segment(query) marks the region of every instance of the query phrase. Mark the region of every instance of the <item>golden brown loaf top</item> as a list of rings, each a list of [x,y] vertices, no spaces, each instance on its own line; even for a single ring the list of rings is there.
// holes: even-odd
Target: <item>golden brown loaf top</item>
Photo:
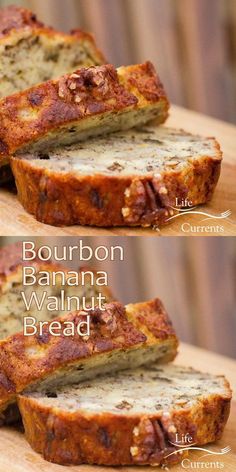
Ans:
[[[0,9],[0,38],[9,34],[12,30],[16,30],[21,29],[26,27],[41,28],[44,24],[37,20],[36,15],[29,10],[12,5],[5,8]]]
[[[21,92],[0,100],[0,118],[2,125],[0,132],[0,157],[4,163],[10,154],[26,150],[39,150],[43,152],[55,146],[64,145],[83,140],[89,137],[129,128],[156,118],[161,124],[167,117],[169,104],[162,85],[152,64],[148,62],[140,65],[119,68],[117,72],[112,65],[106,65],[80,69],[57,80],[48,81]]]
[[[206,138],[163,126],[146,125],[132,130],[117,133],[104,137],[91,139],[87,142],[60,148],[44,153],[30,153],[12,158],[11,163],[16,182],[19,198],[25,209],[43,223],[59,226],[76,224],[100,226],[159,226],[167,223],[174,214],[174,208],[181,208],[181,202],[186,199],[190,206],[206,203],[211,199],[220,175],[222,155],[219,144],[214,138]]]
[[[185,455],[174,453],[181,447],[176,441],[176,434],[180,442],[186,434],[191,443],[187,446],[200,446],[220,439],[228,418],[232,394],[228,382],[224,377],[203,373],[187,367],[172,365],[158,365],[154,364],[134,370],[128,370],[99,378],[68,387],[29,393],[19,397],[19,404],[25,428],[26,437],[33,449],[42,454],[46,460],[64,465],[88,464],[111,465],[117,466],[126,465],[170,465],[183,459]]]
[[[105,305],[105,311],[97,308],[90,312],[90,335],[85,337],[79,336],[76,331],[75,336],[66,336],[64,330],[69,320],[76,328],[85,318],[86,312],[74,312],[56,319],[61,322],[61,328],[57,332],[60,336],[54,336],[50,333],[49,326],[44,326],[42,334],[38,332],[33,336],[24,336],[22,332],[12,336],[0,342],[0,409],[2,416],[8,405],[14,403],[16,394],[35,385],[46,386],[64,385],[92,377],[102,373],[124,369],[131,365],[135,367],[149,362],[158,360],[165,362],[173,359],[176,355],[178,342],[169,318],[161,302],[157,299],[144,303],[124,306],[116,302]]]

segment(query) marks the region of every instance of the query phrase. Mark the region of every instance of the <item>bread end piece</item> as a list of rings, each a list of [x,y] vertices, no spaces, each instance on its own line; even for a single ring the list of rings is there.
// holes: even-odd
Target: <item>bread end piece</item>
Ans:
[[[16,394],[34,387],[48,388],[52,386],[69,384],[88,379],[104,373],[126,369],[132,365],[136,367],[156,361],[165,362],[176,357],[178,342],[172,326],[162,304],[157,300],[149,302],[138,304],[128,305],[127,308],[117,302],[112,302],[104,306],[105,310],[96,309],[90,311],[90,334],[89,339],[85,339],[78,335],[74,337],[68,337],[64,335],[65,322],[71,321],[76,327],[80,321],[84,321],[85,312],[74,312],[57,319],[61,324],[60,336],[56,337],[50,334],[48,325],[44,327],[43,334],[26,337],[21,333],[11,336],[5,340],[0,342],[0,411],[3,418],[5,409],[11,404],[15,402]]]
[[[155,70],[151,63],[146,63],[116,70],[111,64],[94,67],[81,68],[56,80],[50,80],[8,97],[0,101],[0,119],[3,124],[0,131],[0,160],[5,164],[10,155],[25,152],[46,151],[50,148],[66,145],[96,136],[132,128],[156,118],[162,124],[168,116],[169,102]]]

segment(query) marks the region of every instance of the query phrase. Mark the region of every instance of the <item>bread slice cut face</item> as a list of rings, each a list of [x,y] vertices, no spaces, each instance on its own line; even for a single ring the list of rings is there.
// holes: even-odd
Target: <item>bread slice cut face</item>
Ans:
[[[220,174],[222,155],[219,144],[214,138],[206,138],[163,126],[151,126],[147,125],[127,131],[115,133],[108,136],[90,140],[85,143],[79,143],[43,153],[30,153],[12,158],[11,163],[17,186],[19,198],[25,209],[43,223],[60,226],[77,224],[99,226],[159,226],[168,222],[175,210],[181,209],[183,200],[188,201],[188,207],[205,203],[211,199]]]
[[[15,6],[12,6],[0,9],[0,99],[29,88],[35,85],[49,80],[58,78],[64,74],[72,72],[77,68],[103,64],[107,62],[102,53],[97,49],[93,36],[80,30],[75,30],[69,34],[63,33],[45,25],[37,19],[36,15],[29,10]],[[0,184],[3,184],[12,179],[12,174],[9,172],[8,159],[5,146],[0,137]],[[17,126],[21,127],[20,121]]]
[[[19,404],[24,424],[27,439],[33,448],[49,461],[65,465],[73,464],[126,465],[170,465],[183,459],[186,446],[199,446],[218,440],[222,435],[229,414],[231,395],[229,384],[224,377],[199,372],[191,368],[172,365],[159,365],[155,364],[134,370],[129,370],[102,377],[73,386],[49,390],[39,390],[19,397]],[[184,436],[189,442],[183,443]]]
[[[175,358],[177,351],[178,341],[168,316],[159,298],[152,301],[124,306],[117,302],[112,302],[101,309],[89,310],[90,322],[90,334],[84,337],[75,332],[74,336],[69,336],[65,330],[68,326],[68,322],[77,328],[81,323],[85,321],[88,314],[83,311],[71,313],[56,319],[60,324],[56,337],[50,330],[50,325],[44,326],[42,332],[38,331],[32,336],[25,336],[22,332],[9,337],[0,342],[0,411],[3,419],[7,414],[6,410],[8,406],[15,402],[16,394],[40,384],[50,388],[57,385],[66,385],[94,377],[102,373],[135,367],[155,361],[167,362]]]
[[[0,98],[8,96],[42,82],[59,77],[64,74],[71,72],[79,67],[104,64],[105,59],[96,46],[92,36],[79,30],[75,31],[70,34],[63,33],[46,26],[36,18],[35,14],[26,9],[15,6],[12,6],[0,9]]]
[[[126,67],[122,67],[117,70],[110,64],[79,69],[58,79],[46,82],[0,100],[0,118],[1,122],[0,137],[0,158],[3,163],[8,161],[9,155],[27,150],[45,152],[54,147],[62,146],[87,139],[93,136],[102,135],[116,131],[128,129],[156,118],[159,123],[163,123],[168,115],[169,104],[162,85],[152,64],[148,62],[144,64]]]

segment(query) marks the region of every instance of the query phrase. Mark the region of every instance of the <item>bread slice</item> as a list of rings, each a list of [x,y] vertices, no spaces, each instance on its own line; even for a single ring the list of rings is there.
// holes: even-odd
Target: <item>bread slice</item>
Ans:
[[[71,72],[79,67],[104,64],[105,59],[101,52],[97,49],[93,37],[89,34],[78,30],[68,34],[63,33],[46,26],[37,19],[35,14],[28,10],[15,6],[12,6],[0,9],[0,97],[4,97],[28,88],[36,84],[59,77],[64,74]]]
[[[64,74],[72,72],[77,68],[104,64],[106,61],[103,55],[97,48],[93,38],[90,34],[83,32],[79,30],[75,30],[68,34],[63,33],[46,26],[37,20],[35,14],[28,10],[15,6],[12,6],[0,9],[0,98],[6,97],[48,80],[57,78]],[[9,173],[8,162],[8,158],[2,158],[0,161],[0,185],[9,180],[13,176]],[[5,151],[5,146],[0,137],[0,157]],[[29,107],[33,106],[29,101]]]
[[[181,130],[170,129],[162,126],[144,126],[137,129],[118,133],[45,153],[27,154],[12,158],[11,163],[16,182],[19,198],[25,209],[43,223],[54,225],[71,225],[75,224],[101,226],[147,226],[165,224],[174,212],[173,207],[181,207],[181,201],[186,198],[189,204],[196,205],[208,202],[211,198],[220,174],[222,154],[218,142],[213,138],[205,138],[189,134]]]
[[[68,312],[67,308],[61,305],[61,292],[63,289],[65,300],[72,296],[70,304],[72,310],[77,309],[77,299],[88,307],[98,299],[99,293],[101,293],[107,303],[115,299],[109,287],[98,284],[99,274],[90,268],[82,268],[78,273],[78,285],[69,285],[71,274],[70,270],[61,265],[50,262],[44,263],[39,259],[35,259],[29,263],[22,261],[22,242],[14,243],[0,249],[0,310],[1,316],[0,331],[0,351],[4,345],[1,341],[7,339],[23,329],[23,320],[26,316],[35,318],[38,322],[43,321],[49,321]],[[27,286],[23,285],[22,274],[23,265],[29,265],[35,267],[37,282],[32,286]],[[23,290],[28,302],[34,290],[35,293],[41,305],[39,310],[34,302],[27,311],[25,303],[21,294]],[[5,412],[4,417],[6,422],[10,423],[14,421],[18,418],[18,412],[14,405]],[[47,303],[51,296],[57,299],[61,310],[47,310]],[[51,285],[46,287],[40,284],[40,280],[43,272],[47,271],[50,275],[50,279]],[[65,274],[65,286],[59,273]],[[42,303],[43,293],[46,289],[47,296]],[[58,273],[53,286],[53,273]],[[0,369],[0,385],[1,383],[1,367]]]
[[[90,311],[90,335],[85,337],[76,334],[72,337],[65,334],[64,329],[68,320],[77,327],[80,322],[84,320],[85,312],[75,312],[57,319],[61,324],[61,329],[57,331],[59,336],[53,336],[50,332],[49,326],[44,326],[42,334],[37,333],[33,336],[24,336],[22,332],[8,338],[0,343],[0,414],[4,419],[6,408],[15,402],[16,394],[40,384],[48,388],[58,385],[65,385],[93,377],[104,372],[116,371],[127,368],[131,365],[134,367],[157,360],[164,362],[171,360],[176,356],[178,341],[167,314],[161,302],[157,299],[148,302],[124,306],[117,302],[113,302],[104,306],[103,310],[97,309]]]
[[[130,128],[155,118],[161,123],[167,118],[169,104],[161,83],[152,64],[148,62],[144,64],[120,68],[116,71],[112,65],[106,65],[80,69],[59,79],[42,83],[24,91],[1,100],[0,105],[0,120],[2,125],[0,131],[0,159],[3,164],[7,162],[10,154],[28,151],[38,151],[43,152],[59,145],[67,145],[90,137],[115,131]]]
[[[34,317],[38,322],[43,321],[49,321],[59,316],[68,313],[68,310],[60,304],[62,289],[64,293],[65,300],[71,296],[71,309],[77,309],[77,299],[88,307],[92,304],[92,297],[97,300],[100,292],[107,302],[114,300],[114,297],[109,287],[98,285],[99,273],[89,268],[82,268],[78,273],[78,285],[69,285],[69,282],[71,274],[69,270],[63,266],[50,262],[44,263],[37,258],[29,264],[22,261],[22,243],[18,243],[9,245],[0,249],[0,311],[1,315],[0,332],[0,350],[3,345],[1,342],[13,335],[22,330],[24,317]],[[24,265],[29,265],[35,267],[37,282],[32,286],[27,286],[23,285],[23,277],[22,270]],[[5,422],[10,423],[18,419],[18,412],[14,405],[11,405],[4,414]],[[28,302],[34,290],[42,308],[38,309],[34,302],[27,311],[25,303],[21,294],[23,290]],[[48,297],[54,297],[57,301],[62,310],[47,310]],[[50,274],[51,285],[46,287],[40,284],[40,274],[46,271]],[[55,285],[52,284],[52,276],[56,271],[58,274]],[[64,286],[59,272],[64,272],[66,281]],[[47,292],[47,298],[41,303],[45,289]],[[0,385],[2,380],[0,369]]]
[[[47,290],[47,298],[53,296],[60,300],[61,296],[61,290],[64,290],[65,297],[79,297],[85,301],[86,307],[90,306],[92,296],[96,299],[101,292],[107,303],[115,299],[109,287],[97,285],[99,274],[90,268],[82,268],[78,274],[78,285],[69,285],[70,270],[61,265],[50,262],[46,263],[37,258],[29,263],[22,261],[22,243],[20,242],[15,244],[11,244],[0,249],[0,311],[1,315],[0,332],[0,341],[22,330],[23,326],[23,318],[26,316],[33,316],[39,321],[51,320],[69,312],[66,310],[48,310],[46,297],[39,311],[35,303],[32,303],[31,307],[28,311],[20,292],[24,291],[26,300],[29,301],[33,291],[35,292],[39,301],[43,298],[43,292]],[[32,286],[23,285],[23,278],[22,267],[31,265],[35,268],[37,283]],[[50,275],[51,286],[45,286],[40,284],[40,271],[47,271]],[[59,273],[53,286],[52,281],[52,276],[53,272],[63,272],[65,275],[66,285],[62,284],[63,280]],[[77,305],[76,298],[71,300],[71,310],[76,309]],[[83,273],[83,282],[82,279],[82,271]]]
[[[64,465],[75,464],[93,464],[118,466],[125,465],[168,465],[183,459],[183,448],[194,444],[200,446],[219,439],[222,435],[230,410],[231,391],[227,380],[223,377],[202,373],[189,368],[172,365],[159,366],[153,365],[145,368],[113,374],[74,386],[34,392],[19,396],[18,401],[25,429],[26,437],[33,449],[42,454],[46,460]],[[180,445],[185,435],[191,436],[191,443]]]

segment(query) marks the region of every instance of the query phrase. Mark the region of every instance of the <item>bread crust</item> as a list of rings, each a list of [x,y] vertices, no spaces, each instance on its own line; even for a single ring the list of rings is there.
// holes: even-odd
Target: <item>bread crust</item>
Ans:
[[[10,34],[9,33],[13,30],[21,29],[27,27],[37,27],[41,28],[44,24],[37,20],[36,15],[29,10],[12,5],[5,8],[0,9],[0,38]]]
[[[158,176],[147,174],[140,177],[130,175],[124,176],[116,175],[112,176],[96,174],[92,175],[75,175],[71,173],[58,173],[32,165],[30,161],[15,157],[10,160],[17,187],[19,199],[26,210],[35,216],[37,220],[50,225],[59,226],[77,224],[102,227],[121,226],[159,226],[165,224],[168,218],[174,214],[171,207],[176,206],[176,197],[180,200],[187,198],[194,205],[206,203],[211,199],[220,175],[222,155],[219,144],[213,138],[209,138],[213,140],[215,151],[215,158],[208,156],[202,156],[199,160],[193,159],[185,169],[181,171],[170,170],[161,172]]]
[[[228,383],[225,379],[225,395],[211,395],[207,398],[201,398],[196,406],[165,412],[158,412],[154,415],[143,414],[125,415],[120,415],[109,413],[92,413],[87,411],[67,412],[48,406],[44,406],[31,397],[19,396],[18,401],[23,420],[27,440],[35,451],[41,453],[46,460],[64,465],[91,464],[120,466],[125,465],[170,465],[183,459],[183,455],[167,455],[178,449],[171,443],[176,443],[176,432],[180,435],[191,434],[194,443],[200,446],[220,439],[229,415],[230,408],[231,392]]]
[[[96,117],[96,128],[99,123],[99,117],[115,116],[118,112],[155,107],[156,114],[160,107],[159,123],[163,123],[167,117],[169,104],[162,85],[152,64],[148,62],[147,63],[127,68],[120,68],[119,74],[111,64],[95,67],[82,68],[57,80],[51,80],[5,98],[0,101],[0,118],[1,122],[0,139],[0,161],[5,164],[12,153],[28,149],[41,138],[53,132],[59,132],[68,127],[73,129],[73,125],[86,122],[93,128]]]
[[[123,352],[141,347],[144,352],[151,346],[163,346],[164,350],[160,356],[163,362],[171,360],[176,356],[178,343],[174,330],[167,314],[160,300],[153,300],[142,305],[137,304],[124,306],[117,302],[105,305],[105,312],[97,308],[90,312],[90,335],[88,340],[76,334],[74,337],[68,337],[63,334],[64,322],[69,320],[77,326],[80,321],[84,321],[85,312],[74,312],[56,319],[62,323],[62,329],[57,332],[61,335],[57,337],[51,335],[48,326],[44,326],[42,337],[38,334],[26,338],[22,333],[18,333],[0,342],[0,415],[4,416],[4,411],[10,403],[14,403],[16,395],[37,382],[41,381],[57,371],[68,370],[75,365],[86,364],[90,360],[96,360],[100,355],[105,358],[106,354]],[[157,317],[156,325],[149,326],[150,317]],[[135,319],[135,314],[140,315],[143,322]]]

